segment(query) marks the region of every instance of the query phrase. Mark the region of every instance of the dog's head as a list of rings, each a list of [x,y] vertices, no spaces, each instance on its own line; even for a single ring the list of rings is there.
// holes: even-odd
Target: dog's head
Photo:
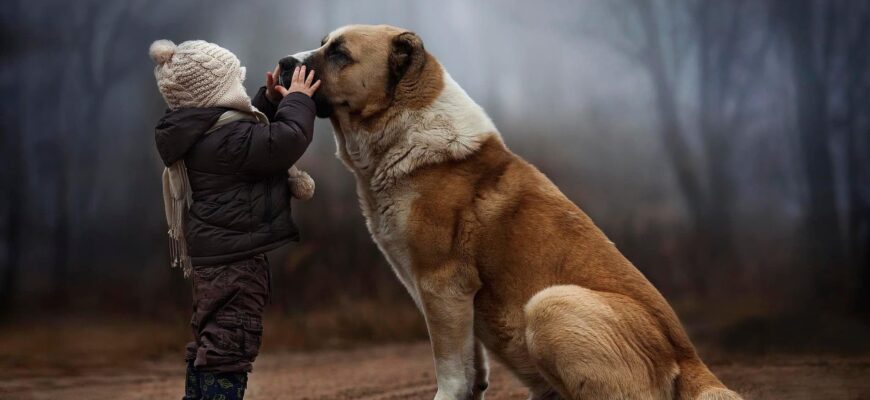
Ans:
[[[418,80],[428,57],[421,40],[415,33],[387,25],[350,25],[338,29],[325,36],[318,48],[282,58],[279,62],[283,81],[289,81],[295,67],[301,65],[315,70],[316,78],[321,80],[321,86],[314,95],[318,117],[329,117],[336,113],[342,113],[364,119],[377,115],[391,106],[397,98],[402,96],[402,83]]]

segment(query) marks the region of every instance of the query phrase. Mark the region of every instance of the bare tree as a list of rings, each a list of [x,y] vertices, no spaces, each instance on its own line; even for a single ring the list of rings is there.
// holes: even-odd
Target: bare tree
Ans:
[[[4,233],[5,246],[4,265],[0,279],[0,316],[7,314],[12,308],[18,290],[22,249],[22,232],[25,201],[23,187],[26,181],[24,174],[19,116],[20,102],[15,100],[19,92],[19,65],[17,61],[13,61],[4,69],[0,79],[0,91],[6,99],[13,99],[0,110],[0,125],[5,134],[0,137],[0,154],[5,162],[3,168],[3,186],[7,188]],[[0,19],[4,32],[2,36],[2,49],[3,58],[8,60],[18,60],[13,55],[19,53],[20,47],[7,33],[19,29],[19,5],[17,1],[0,9]]]
[[[831,63],[834,41],[835,23],[831,14],[836,11],[837,2],[817,2],[813,0],[773,1],[790,58],[792,79],[795,92],[796,124],[807,188],[806,220],[805,233],[807,259],[816,272],[814,280],[817,297],[825,297],[831,290],[837,267],[843,266],[844,260],[842,251],[843,237],[839,225],[833,160],[831,153],[831,131],[830,126],[832,85],[827,77]]]
[[[736,264],[732,222],[734,205],[737,201],[733,172],[734,166],[733,154],[739,135],[751,118],[748,100],[762,77],[764,60],[770,47],[771,38],[764,24],[769,16],[768,9],[755,2],[744,0],[721,2],[706,0],[623,0],[601,2],[612,23],[604,27],[590,28],[588,22],[563,23],[573,33],[596,38],[610,46],[636,66],[647,76],[654,99],[653,105],[658,125],[655,130],[660,137],[688,213],[694,243],[689,248],[691,261],[697,268],[690,273],[695,287],[704,293],[709,283],[719,278],[717,271],[733,271]],[[696,113],[684,106],[687,91],[700,106]],[[574,3],[566,2],[565,8],[577,7],[577,15],[585,14]],[[693,145],[695,137],[700,148]]]
[[[97,250],[101,244],[94,239],[105,226],[100,219],[100,205],[97,198],[99,188],[97,172],[103,167],[101,158],[111,150],[104,147],[107,133],[101,129],[101,122],[106,121],[109,95],[121,78],[137,67],[149,62],[145,56],[149,41],[163,36],[167,27],[181,25],[176,22],[201,6],[201,2],[186,2],[180,5],[162,4],[176,8],[169,12],[144,20],[140,14],[144,2],[120,1],[111,3],[88,2],[80,6],[81,18],[58,21],[53,28],[58,36],[68,35],[70,40],[57,50],[64,53],[69,67],[62,70],[66,75],[63,81],[75,86],[73,92],[84,95],[57,99],[61,108],[79,110],[69,115],[71,120],[58,123],[59,136],[53,142],[50,166],[54,174],[55,186],[53,196],[59,201],[52,239],[55,252],[52,268],[53,294],[56,303],[64,303],[69,285],[71,264],[87,263],[75,266],[84,272],[84,267],[93,268],[98,256]],[[141,45],[141,47],[117,46],[120,40]]]
[[[698,96],[700,108],[698,114],[701,143],[706,160],[708,189],[704,222],[713,227],[710,234],[713,244],[711,257],[733,261],[728,257],[734,253],[732,218],[736,197],[732,173],[734,145],[740,138],[739,133],[743,130],[749,114],[749,98],[757,81],[763,70],[763,63],[771,41],[765,29],[758,29],[757,23],[766,19],[765,8],[755,7],[758,3],[739,0],[730,2],[702,1],[692,4],[692,27],[697,36]]]
[[[843,135],[839,145],[844,146],[845,164],[846,203],[848,207],[848,225],[846,230],[848,257],[857,277],[856,294],[858,308],[865,310],[870,309],[870,297],[861,294],[870,290],[870,190],[867,185],[870,180],[870,113],[865,106],[870,99],[870,80],[867,72],[870,68],[870,55],[866,50],[870,45],[870,3],[839,0],[823,4],[825,12],[820,14],[826,27],[824,41],[826,47],[822,65],[830,96],[831,130],[836,134]]]
[[[621,36],[607,38],[613,47],[637,63],[648,76],[654,95],[658,129],[689,213],[692,230],[695,239],[693,263],[711,266],[703,271],[698,267],[693,276],[694,285],[704,292],[709,282],[719,276],[718,271],[730,271],[735,267],[732,219],[736,195],[732,175],[734,146],[748,118],[748,99],[762,72],[762,62],[768,50],[770,41],[764,29],[758,29],[757,23],[766,19],[766,10],[749,1],[718,2],[705,0],[660,2],[643,0],[608,3],[611,13],[620,25]],[[697,70],[698,130],[700,152],[692,148],[687,139],[694,135],[687,121],[688,112],[680,107],[680,84],[691,79],[690,70]]]

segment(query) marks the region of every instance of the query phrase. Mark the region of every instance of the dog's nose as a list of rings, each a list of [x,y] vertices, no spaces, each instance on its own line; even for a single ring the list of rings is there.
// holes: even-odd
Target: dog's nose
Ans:
[[[292,73],[293,69],[297,66],[301,64],[299,60],[292,56],[287,56],[279,59],[279,65],[282,71],[286,71],[288,70]]]
[[[280,72],[279,80],[279,84],[285,87],[289,87],[294,69],[302,63],[293,56],[288,56],[279,60]]]

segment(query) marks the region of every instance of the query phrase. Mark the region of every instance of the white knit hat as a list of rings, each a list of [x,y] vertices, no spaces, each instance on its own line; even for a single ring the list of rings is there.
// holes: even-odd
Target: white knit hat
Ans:
[[[200,40],[186,41],[178,45],[168,40],[157,40],[150,46],[149,55],[156,64],[155,75],[159,89],[170,109],[197,107],[226,107],[246,111],[251,111],[251,101],[242,84],[245,78],[245,68],[240,66],[240,61],[233,53],[215,44]]]

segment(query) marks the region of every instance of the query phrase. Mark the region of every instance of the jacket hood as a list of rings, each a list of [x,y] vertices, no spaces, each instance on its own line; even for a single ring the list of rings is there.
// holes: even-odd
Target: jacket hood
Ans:
[[[212,107],[210,108],[181,108],[168,111],[160,120],[155,128],[155,139],[158,150],[163,162],[167,167],[179,160],[184,158],[186,154],[197,142],[215,123],[221,115],[229,109],[221,107]]]

